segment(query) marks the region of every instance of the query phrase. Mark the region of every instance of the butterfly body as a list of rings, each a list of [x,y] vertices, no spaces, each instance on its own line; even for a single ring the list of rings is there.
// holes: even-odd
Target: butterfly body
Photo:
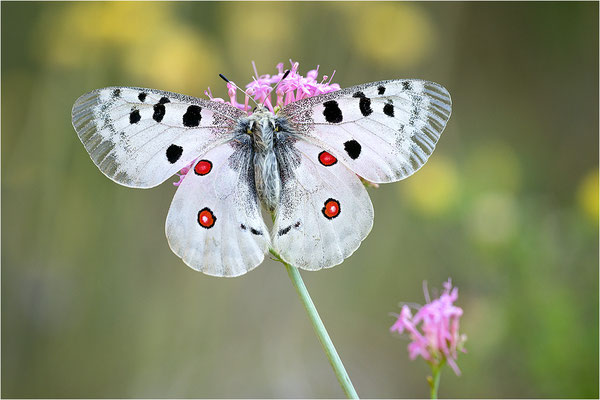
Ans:
[[[250,114],[230,105],[152,89],[121,87],[99,89],[81,96],[74,104],[72,114],[73,125],[91,158],[105,175],[124,186],[146,188],[156,186],[186,166],[192,165],[179,186],[167,215],[166,233],[171,249],[192,268],[213,276],[236,276],[244,274],[260,264],[269,248],[274,248],[286,262],[307,270],[318,270],[339,264],[356,250],[372,228],[374,214],[372,204],[360,177],[375,183],[394,182],[410,176],[424,164],[433,151],[451,113],[451,99],[446,89],[436,83],[417,80],[389,80],[360,85],[295,101],[285,105],[275,114],[260,105]],[[261,205],[274,215],[273,227],[269,230],[262,218]]]
[[[275,145],[281,137],[292,134],[289,132],[285,132],[281,130],[282,121],[266,108],[259,106],[251,116],[243,120],[239,124],[238,132],[246,129],[246,133],[251,137],[254,154],[253,158],[256,188],[259,198],[264,206],[271,212],[275,211],[279,200],[281,187],[278,162],[275,151]]]

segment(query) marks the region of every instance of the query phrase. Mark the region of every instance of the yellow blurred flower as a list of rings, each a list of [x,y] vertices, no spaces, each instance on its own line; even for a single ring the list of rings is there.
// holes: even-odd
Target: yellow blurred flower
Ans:
[[[110,66],[131,75],[132,85],[140,84],[189,93],[203,90],[207,82],[203,80],[210,73],[215,73],[219,65],[219,61],[210,43],[178,17],[174,11],[175,4],[152,2],[74,2],[51,10],[43,17],[39,27],[36,53],[51,65],[63,68],[84,68],[96,71]],[[114,82],[120,85],[127,82]]]
[[[220,68],[218,59],[210,44],[190,28],[183,26],[175,30],[170,30],[161,34],[153,44],[148,45],[134,46],[125,54],[123,59],[124,67],[146,85],[171,91],[192,95],[199,97],[205,89],[210,76],[216,76]]]
[[[459,180],[456,166],[450,161],[437,155],[412,177],[407,180],[402,185],[398,185],[401,191],[401,196],[406,195],[409,202],[416,210],[426,215],[433,216],[439,215],[447,211],[455,204],[458,199],[459,193]]]
[[[429,17],[419,5],[404,2],[368,3],[352,2],[343,4],[343,14],[348,20],[345,25],[349,28],[355,45],[360,54],[381,65],[392,67],[408,67],[419,63],[432,49],[435,35],[433,25]]]
[[[598,222],[599,214],[599,172],[597,167],[595,169],[587,173],[580,183],[577,192],[577,199],[579,207],[584,213],[588,217],[593,221]]]
[[[168,8],[163,5],[149,7],[145,5],[141,6],[133,2],[95,2],[91,3],[74,3],[71,7],[67,7],[64,13],[58,22],[59,27],[69,32],[70,36],[93,43],[104,43],[111,42],[115,44],[124,44],[134,42],[140,37],[149,36],[156,27],[155,23],[168,21]]]
[[[152,32],[154,28],[168,23],[168,13],[164,6],[156,7],[133,2],[73,2],[59,8],[50,10],[42,18],[38,32],[40,47],[38,54],[47,59],[52,64],[63,67],[78,67],[92,62],[96,62],[107,53],[123,50],[152,36]]]

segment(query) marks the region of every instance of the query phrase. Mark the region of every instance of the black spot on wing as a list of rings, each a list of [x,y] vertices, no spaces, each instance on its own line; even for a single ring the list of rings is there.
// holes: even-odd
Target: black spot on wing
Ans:
[[[183,152],[183,148],[180,146],[173,144],[172,144],[167,148],[166,152],[166,156],[168,160],[171,164],[173,164],[179,160]]]
[[[197,127],[201,120],[201,107],[197,105],[190,105],[187,110],[183,116],[183,125],[187,127]]]
[[[245,231],[247,228],[244,224],[240,224],[240,228]]]
[[[118,87],[117,89],[114,89],[112,93],[112,96],[116,98],[116,97],[120,97],[121,93],[121,91]]]
[[[278,236],[282,236],[288,233],[289,233],[292,228],[298,228],[301,226],[301,222],[299,221],[298,220],[295,224],[287,226],[286,228],[283,228],[278,231]]]
[[[134,124],[140,121],[141,120],[141,116],[139,110],[135,109],[137,110],[132,110],[129,116],[129,118],[130,124]]]
[[[286,234],[291,230],[292,226],[293,225],[291,225],[279,230],[278,232],[278,236],[282,236]]]
[[[355,140],[351,140],[344,143],[344,148],[350,158],[354,159],[358,158],[361,152],[362,146]]]
[[[384,114],[385,114],[390,117],[394,117],[394,109],[393,104],[391,100],[390,100],[384,105],[383,110]]]
[[[147,96],[147,94],[143,92],[141,92],[140,94],[139,92],[138,99],[142,102],[144,102]]]
[[[343,116],[338,104],[336,100],[331,100],[323,103],[324,109],[323,114],[327,122],[334,123],[339,123],[343,121]]]
[[[383,95],[385,92],[386,88],[383,86],[379,86],[378,89],[378,93],[379,95]]]
[[[371,107],[371,99],[367,98],[364,93],[360,91],[359,91],[353,94],[354,99],[355,98],[359,98],[359,108],[362,114],[362,115],[366,117],[370,115],[373,111]]]
[[[159,101],[158,105],[159,104],[163,104],[170,103],[170,100],[166,97],[162,97]]]
[[[404,81],[403,80],[402,85],[403,90],[412,90],[412,86],[410,82],[408,81]]]
[[[264,234],[260,231],[253,228],[250,228],[250,232],[255,235],[262,235]]]
[[[155,104],[153,108],[154,109],[153,118],[156,122],[161,122],[165,115],[166,111],[164,104],[158,103],[160,104]]]

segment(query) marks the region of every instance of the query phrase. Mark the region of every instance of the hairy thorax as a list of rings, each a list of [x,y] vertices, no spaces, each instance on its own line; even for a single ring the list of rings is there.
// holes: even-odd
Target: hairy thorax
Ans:
[[[282,134],[280,126],[278,122],[279,118],[267,109],[260,107],[247,119],[246,132],[244,133],[251,135],[254,153],[254,170],[255,182],[258,196],[263,205],[270,211],[273,212],[279,202],[281,187],[281,182],[278,163],[275,151],[275,144],[280,134]]]

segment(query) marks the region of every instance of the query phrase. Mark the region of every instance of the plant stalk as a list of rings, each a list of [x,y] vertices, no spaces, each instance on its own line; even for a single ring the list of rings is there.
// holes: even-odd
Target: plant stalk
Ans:
[[[322,321],[312,300],[297,268],[283,261],[277,252],[271,249],[270,252],[276,257],[278,261],[282,262],[285,266],[292,282],[302,302],[312,324],[315,332],[321,344],[341,386],[349,399],[357,399],[359,398],[336,350]]]
[[[438,393],[440,378],[441,376],[442,364],[436,366],[432,365],[432,375],[431,379],[428,379],[430,384],[431,390],[431,399],[438,399]]]

